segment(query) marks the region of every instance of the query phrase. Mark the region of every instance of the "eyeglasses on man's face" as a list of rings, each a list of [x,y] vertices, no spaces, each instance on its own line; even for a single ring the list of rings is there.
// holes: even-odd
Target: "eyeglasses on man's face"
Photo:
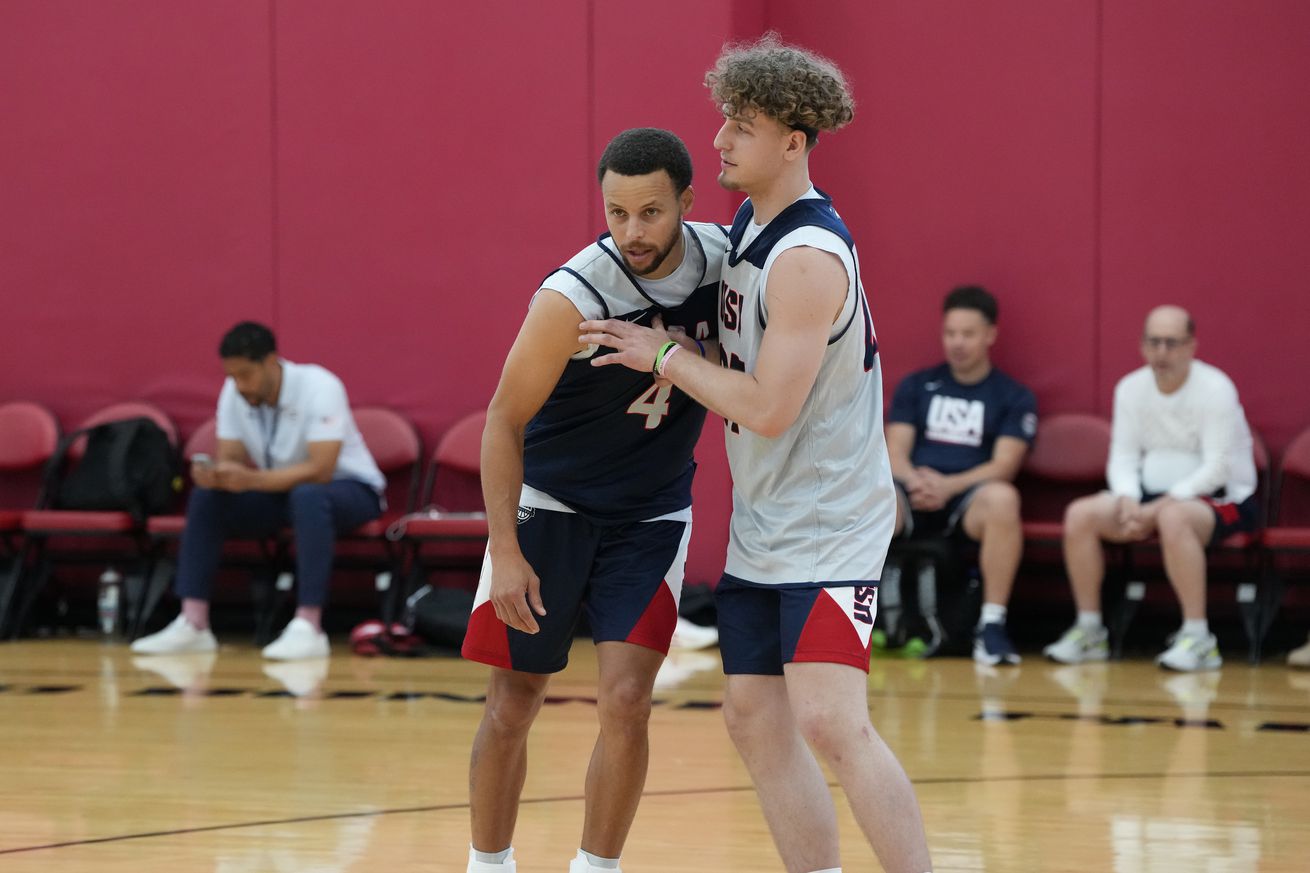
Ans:
[[[1152,350],[1162,349],[1166,351],[1173,351],[1191,342],[1193,338],[1191,335],[1180,337],[1168,336],[1166,337],[1145,335],[1142,339],[1143,346]]]

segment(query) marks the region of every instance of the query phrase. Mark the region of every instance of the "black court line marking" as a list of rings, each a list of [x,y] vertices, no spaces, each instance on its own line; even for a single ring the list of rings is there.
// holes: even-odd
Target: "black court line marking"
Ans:
[[[468,810],[469,804],[464,802],[366,811],[349,812],[224,824],[129,834],[6,849],[0,849],[0,855],[27,853],[45,850],[263,827],[408,814]],[[1310,778],[1310,770],[1304,771],[1246,771],[1224,772],[1069,774],[1033,774],[992,777],[934,777],[912,780],[913,784],[926,786],[1030,782],[1091,781],[1121,781],[1178,778]],[[696,789],[672,790],[644,792],[643,798],[660,797],[686,797],[753,792],[755,787],[749,785]],[[585,801],[583,794],[522,799],[520,806]],[[830,789],[838,787],[836,783],[827,783]]]

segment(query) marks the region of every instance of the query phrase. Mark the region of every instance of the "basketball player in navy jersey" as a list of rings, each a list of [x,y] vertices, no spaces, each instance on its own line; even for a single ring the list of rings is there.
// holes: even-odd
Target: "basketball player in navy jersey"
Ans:
[[[823,758],[844,788],[853,812],[884,868],[892,873],[924,873],[931,865],[917,799],[905,772],[869,721],[866,677],[878,582],[895,521],[895,495],[882,427],[881,375],[873,329],[852,238],[829,199],[810,184],[807,159],[820,134],[850,122],[854,108],[842,75],[830,62],[768,36],[754,44],[728,48],[705,78],[726,120],[714,140],[721,157],[720,184],[749,196],[734,221],[720,289],[720,368],[701,360],[659,330],[614,320],[584,322],[579,340],[617,349],[592,363],[657,373],[725,418],[727,450],[733,479],[733,509],[726,572],[716,591],[726,683],[725,715],[728,729],[754,781],[768,823],[788,873],[840,871],[834,803],[814,752]]]
[[[525,775],[527,734],[541,707],[550,675],[565,668],[575,627],[585,609],[597,646],[599,735],[588,772],[581,848],[570,864],[570,873],[615,871],[644,786],[648,757],[647,729],[653,684],[675,626],[690,526],[693,451],[704,421],[705,409],[669,383],[620,368],[593,369],[589,361],[604,349],[579,343],[577,325],[584,318],[616,318],[678,331],[689,355],[698,358],[717,329],[716,294],[727,238],[723,227],[682,221],[693,202],[691,160],[681,139],[667,131],[647,128],[623,131],[604,151],[597,169],[609,232],[547,277],[535,294],[488,410],[482,446],[482,477],[490,543],[463,650],[464,657],[492,665],[485,712],[471,754],[470,787],[472,837],[468,873],[513,873],[515,866],[511,842]]]
[[[1007,605],[1022,555],[1023,540],[1019,493],[1013,484],[1038,427],[1034,392],[993,366],[989,355],[997,335],[998,306],[994,297],[980,286],[963,286],[950,291],[943,304],[942,340],[946,362],[908,375],[896,388],[889,414],[887,441],[898,492],[897,536],[962,535],[980,544],[980,566],[984,589],[981,613],[975,633],[974,661],[986,667],[1021,663],[1006,630]]]

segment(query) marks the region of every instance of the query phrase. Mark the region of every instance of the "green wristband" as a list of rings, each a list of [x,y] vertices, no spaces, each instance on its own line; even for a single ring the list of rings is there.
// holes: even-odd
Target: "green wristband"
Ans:
[[[672,349],[678,346],[677,341],[669,341],[660,347],[655,357],[652,368],[652,374],[658,377],[660,374],[660,368],[664,359]]]

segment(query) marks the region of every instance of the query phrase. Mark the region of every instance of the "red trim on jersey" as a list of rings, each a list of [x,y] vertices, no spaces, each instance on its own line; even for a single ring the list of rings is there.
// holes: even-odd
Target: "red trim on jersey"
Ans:
[[[816,598],[798,641],[790,662],[813,662],[846,664],[868,672],[869,668],[870,648],[862,643],[852,621],[832,597],[822,590]]]
[[[627,636],[625,641],[660,651],[667,654],[677,619],[677,607],[667,581],[662,581],[655,592],[643,613]]]
[[[461,651],[462,656],[466,659],[505,669],[513,669],[508,642],[508,626],[497,617],[492,603],[488,601],[481,604],[472,613]]]

